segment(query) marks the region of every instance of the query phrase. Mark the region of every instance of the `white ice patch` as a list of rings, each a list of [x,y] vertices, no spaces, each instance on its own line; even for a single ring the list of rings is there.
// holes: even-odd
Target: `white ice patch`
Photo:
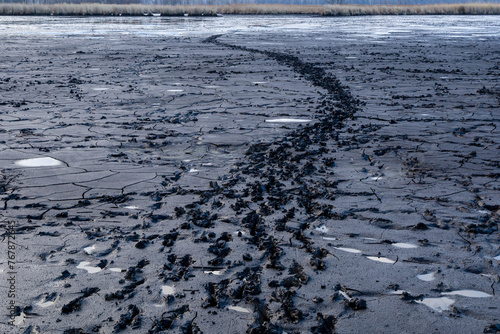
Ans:
[[[55,304],[55,301],[48,301],[44,302],[39,302],[35,304],[38,306],[44,308],[51,306]]]
[[[306,123],[311,121],[312,120],[304,119],[286,118],[279,118],[275,119],[271,119],[265,120],[265,122],[272,123]]]
[[[252,84],[265,84],[268,82],[258,81],[254,81],[256,82],[252,82]]]
[[[138,207],[133,205],[129,205],[124,207],[126,209],[135,210],[140,208]]]
[[[83,261],[75,268],[79,269],[83,269],[88,271],[88,273],[92,273],[90,274],[96,273],[101,271],[102,269],[98,267],[95,267],[89,266],[90,262],[84,261]]]
[[[418,248],[418,246],[410,243],[393,243],[392,246],[399,248],[403,248],[407,249]]]
[[[166,91],[170,92],[182,92],[185,90],[177,89],[171,89]]]
[[[315,230],[322,233],[326,233],[330,230],[323,224],[322,224],[317,227],[315,227]]]
[[[335,249],[340,250],[345,252],[354,253],[358,254],[361,253],[361,250],[350,248],[338,247],[334,247]]]
[[[215,88],[219,88],[222,86],[213,85],[209,85],[211,86],[205,86],[205,88],[214,89]]]
[[[442,295],[456,295],[468,297],[479,298],[484,298],[491,297],[493,296],[489,294],[484,292],[473,290],[456,290],[458,291],[444,292],[443,291]]]
[[[122,272],[122,269],[120,268],[109,268],[109,271],[116,272]]]
[[[494,260],[500,261],[500,255],[497,256],[493,258],[496,259]]]
[[[102,91],[109,90],[109,88],[97,87],[99,88],[93,88],[93,90],[98,91]]]
[[[172,286],[171,286],[166,285],[162,286],[162,294],[165,295],[171,295],[175,294],[175,288]]]
[[[210,271],[204,271],[205,274],[212,274],[218,276],[222,275],[223,271],[221,270],[214,270]]]
[[[89,254],[89,255],[96,249],[96,245],[91,245],[93,246],[86,247],[83,249],[85,253]]]
[[[323,237],[323,239],[329,241],[333,241],[337,240],[337,238],[331,237]]]
[[[44,167],[57,166],[62,164],[62,162],[56,159],[49,157],[45,157],[41,158],[35,158],[19,160],[15,162],[16,165],[24,167]]]
[[[434,280],[435,278],[435,274],[434,272],[430,272],[432,273],[422,274],[417,276],[418,279],[424,281],[429,282]]]
[[[401,295],[406,292],[408,291],[402,290],[397,290],[395,291],[391,291],[390,294],[397,295]]]
[[[233,310],[238,312],[247,313],[251,313],[251,311],[249,309],[237,306],[228,306],[229,311],[230,310]]]
[[[188,171],[190,173],[199,172],[199,170],[193,168]]]
[[[379,262],[384,263],[392,264],[396,262],[397,261],[392,260],[388,258],[382,257],[368,256],[366,257],[370,260]]]
[[[13,322],[14,326],[17,326],[22,324],[26,318],[26,315],[23,311],[21,314],[15,317]]]
[[[425,298],[421,301],[417,301],[415,302],[420,303],[425,305],[438,312],[441,312],[447,310],[455,301],[452,299],[445,297],[441,297],[439,298]]]

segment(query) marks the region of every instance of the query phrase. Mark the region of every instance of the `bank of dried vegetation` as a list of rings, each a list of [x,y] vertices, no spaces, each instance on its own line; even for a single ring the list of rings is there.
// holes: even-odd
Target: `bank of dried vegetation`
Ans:
[[[284,15],[299,14],[333,16],[386,15],[500,15],[500,4],[488,3],[416,5],[301,5],[245,4],[220,5],[216,6],[204,5],[163,5],[159,6],[151,5],[129,4],[125,5],[92,3],[78,4],[53,4],[49,5],[13,3],[1,3],[0,8],[0,15],[45,15],[68,16],[137,16],[150,15],[173,16],[205,16],[228,15]]]

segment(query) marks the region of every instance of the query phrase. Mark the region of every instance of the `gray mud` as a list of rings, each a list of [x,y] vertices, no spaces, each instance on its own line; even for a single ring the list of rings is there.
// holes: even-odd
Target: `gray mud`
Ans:
[[[333,32],[329,34],[245,34],[207,37],[138,37],[122,35],[109,39],[72,37],[2,37],[0,60],[0,147],[2,227],[14,221],[16,240],[16,327],[11,327],[3,304],[0,328],[5,333],[114,333],[118,332],[231,333],[495,333],[500,327],[498,287],[500,258],[499,221],[500,127],[500,38],[440,38],[424,32],[409,36],[354,40]],[[4,238],[0,268],[2,300],[7,293],[6,242]]]

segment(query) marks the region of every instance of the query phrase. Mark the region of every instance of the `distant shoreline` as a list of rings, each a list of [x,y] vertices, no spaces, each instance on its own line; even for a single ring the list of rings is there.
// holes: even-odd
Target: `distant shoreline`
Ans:
[[[221,5],[153,5],[127,4],[129,5],[91,3],[81,4],[59,4],[45,5],[37,4],[3,3],[0,7],[0,15],[7,16],[31,16],[35,15],[48,16],[210,16],[233,15],[305,15],[338,16],[387,15],[500,15],[500,3],[440,4],[418,5],[291,5],[269,4],[243,4]]]

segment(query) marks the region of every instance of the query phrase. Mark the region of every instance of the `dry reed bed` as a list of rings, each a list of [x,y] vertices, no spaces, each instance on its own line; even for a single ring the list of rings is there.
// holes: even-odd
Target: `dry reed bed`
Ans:
[[[206,5],[178,5],[174,6],[164,5],[160,6],[133,4],[123,5],[90,3],[84,4],[60,4],[46,5],[11,3],[0,4],[0,15],[55,15],[78,16],[137,16],[159,14],[163,16],[181,16],[185,15],[198,16],[214,16],[218,14],[227,15],[270,15],[301,14],[333,16],[382,15],[500,15],[500,4],[486,3],[453,4],[415,5],[292,5],[264,4],[239,4],[212,6]]]
[[[323,15],[328,16],[345,16],[368,15],[500,15],[500,4],[486,3],[470,3],[468,4],[441,4],[419,5],[332,5],[325,5]]]

